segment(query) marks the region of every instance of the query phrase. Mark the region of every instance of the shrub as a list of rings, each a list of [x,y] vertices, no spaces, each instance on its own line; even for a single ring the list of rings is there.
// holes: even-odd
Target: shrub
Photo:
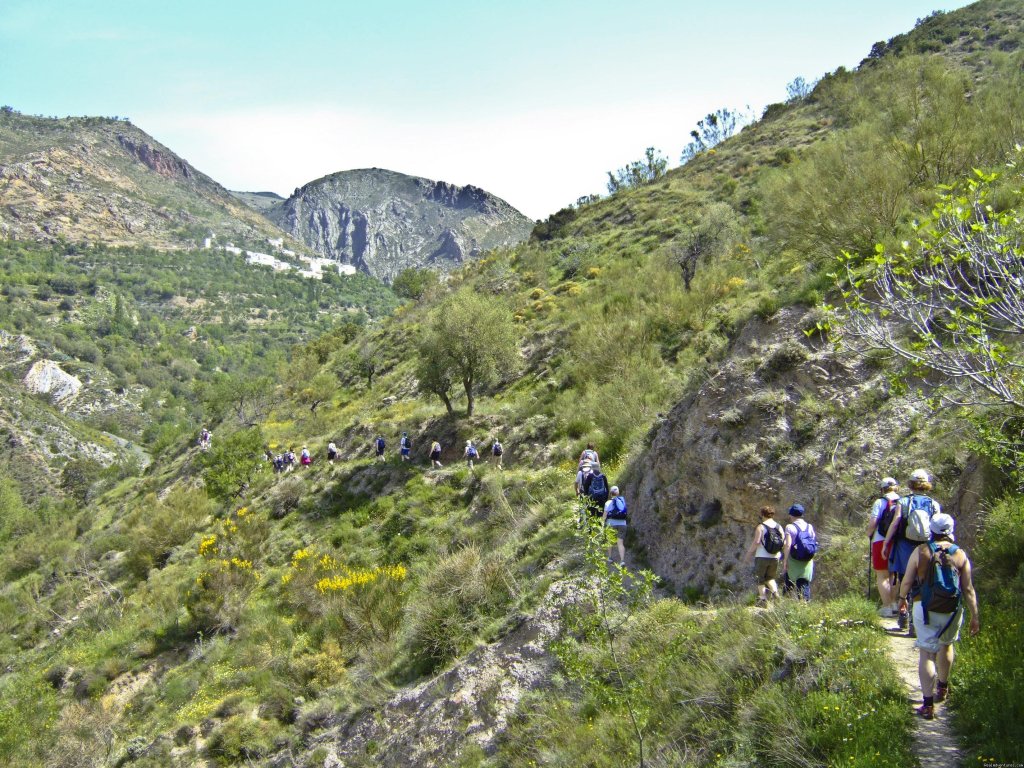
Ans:
[[[234,765],[259,759],[269,754],[273,748],[275,736],[281,731],[274,721],[254,719],[245,714],[240,714],[232,717],[221,725],[211,734],[207,748],[210,754],[220,765]]]

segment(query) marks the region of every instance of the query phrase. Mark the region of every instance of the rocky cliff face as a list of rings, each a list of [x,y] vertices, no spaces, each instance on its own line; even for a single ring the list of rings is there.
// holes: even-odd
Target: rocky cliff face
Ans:
[[[401,270],[416,266],[447,271],[489,249],[515,245],[528,237],[534,223],[502,200],[474,186],[461,187],[380,169],[366,169],[340,172],[310,183],[297,190],[287,201],[267,212],[272,221],[324,257],[341,261],[390,283]]]
[[[919,465],[938,475],[935,497],[964,524],[957,531],[970,540],[981,476],[960,445],[944,436],[951,414],[935,413],[922,401],[891,393],[884,365],[838,352],[830,342],[808,340],[801,329],[813,327],[813,314],[791,306],[768,320],[752,320],[735,341],[730,356],[699,390],[678,403],[655,430],[649,451],[623,485],[630,503],[631,523],[653,569],[680,592],[691,590],[717,596],[753,585],[750,568],[739,562],[752,537],[763,504],[776,506],[776,519],[786,523],[788,506],[798,501],[808,509],[807,517],[827,543],[830,532],[856,530],[865,524],[881,478],[888,474],[904,480]]]
[[[12,111],[0,112],[0,237],[46,241],[56,240],[165,248],[196,247],[212,232],[224,240],[258,243],[283,235],[279,230],[208,177],[130,123],[112,119],[90,117],[58,119],[24,116]]]

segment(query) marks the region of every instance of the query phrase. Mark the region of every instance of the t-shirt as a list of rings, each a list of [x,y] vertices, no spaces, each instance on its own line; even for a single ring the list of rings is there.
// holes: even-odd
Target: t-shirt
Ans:
[[[886,509],[888,499],[895,500],[899,500],[899,495],[893,491],[889,491],[884,498],[876,499],[872,508],[871,519],[877,521]],[[872,542],[880,541],[884,540],[887,531],[879,530],[877,527],[872,537]]]
[[[762,540],[758,545],[755,555],[756,558],[764,558],[781,559],[781,551],[774,554],[768,552],[763,545],[763,534],[762,536]],[[761,524],[764,528],[771,528],[776,527],[780,524],[773,520],[765,521]]]
[[[791,543],[791,547],[795,544],[798,533],[799,530],[803,530],[811,525],[801,518],[785,526],[785,533],[790,536]]]
[[[615,498],[611,498],[604,504],[604,512],[608,515],[607,520],[607,525],[614,527],[624,527],[628,524],[626,519],[619,519],[611,517],[611,515],[615,510],[615,502]]]

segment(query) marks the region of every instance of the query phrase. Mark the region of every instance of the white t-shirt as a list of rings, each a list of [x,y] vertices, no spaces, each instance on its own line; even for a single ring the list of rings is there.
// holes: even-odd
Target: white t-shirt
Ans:
[[[781,556],[781,551],[773,554],[768,552],[763,545],[763,535],[762,538],[762,542],[759,542],[755,555],[756,558],[768,558],[779,559]],[[761,525],[766,528],[770,528],[779,527],[779,524],[773,520],[766,520],[761,523]]]
[[[607,520],[607,525],[614,527],[623,527],[627,526],[627,519],[612,518],[611,515],[615,510],[615,499],[620,497],[609,498],[604,507],[604,512],[608,515]]]
[[[876,499],[872,508],[871,517],[872,520],[878,521],[888,505],[886,500],[899,500],[899,495],[893,491],[889,491],[884,498]],[[872,537],[872,543],[879,541],[884,540],[887,531],[879,530],[877,527]]]

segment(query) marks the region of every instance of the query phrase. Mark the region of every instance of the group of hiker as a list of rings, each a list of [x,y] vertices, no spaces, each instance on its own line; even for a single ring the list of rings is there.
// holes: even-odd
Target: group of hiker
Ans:
[[[867,528],[870,539],[870,559],[882,605],[878,613],[884,618],[896,618],[895,631],[907,630],[919,651],[919,674],[923,703],[916,711],[921,718],[933,719],[935,704],[943,702],[948,695],[950,674],[965,608],[970,614],[970,631],[973,636],[980,628],[977,599],[972,580],[970,559],[955,542],[955,522],[929,494],[933,487],[928,471],[919,468],[910,474],[908,494],[900,495],[898,480],[887,476],[880,481],[881,496],[873,503]],[[765,505],[760,512],[761,518],[744,558],[748,562],[753,561],[759,607],[779,596],[777,577],[781,572],[785,588],[796,592],[797,597],[808,601],[818,543],[813,527],[804,520],[805,508],[797,502],[789,508],[790,523],[784,527],[775,520],[775,508]]]
[[[298,457],[292,448],[288,448],[286,451],[275,455],[268,447],[264,453],[266,460],[271,463],[273,470],[276,474],[291,472],[296,465],[304,466],[308,466],[312,464],[312,455],[307,447],[303,446]]]
[[[934,718],[934,706],[948,697],[950,674],[954,659],[954,643],[958,640],[965,607],[970,613],[969,631],[973,636],[980,631],[980,620],[970,561],[964,550],[955,543],[955,522],[952,516],[942,512],[939,503],[928,495],[933,488],[929,474],[924,468],[912,471],[908,484],[910,493],[901,497],[896,479],[887,476],[880,483],[881,497],[874,503],[867,529],[871,539],[871,560],[882,604],[880,616],[897,619],[897,630],[907,629],[919,651],[919,675],[923,701],[916,713],[926,719]]]
[[[469,469],[474,470],[475,464],[480,458],[480,450],[472,439],[468,439],[463,450],[463,457]],[[503,461],[504,447],[496,436],[492,442],[490,449],[491,463],[499,469],[503,469]],[[412,441],[407,432],[402,431],[399,443],[399,454],[403,462],[411,460]],[[429,454],[432,468],[442,468],[441,456],[443,450],[440,442],[436,439],[431,442]],[[386,452],[387,444],[383,435],[378,433],[373,442],[373,449],[378,461],[382,462],[386,461]]]
[[[599,454],[592,444],[588,444],[579,456],[574,488],[582,510],[594,516],[600,515],[602,524],[610,528],[616,534],[616,542],[609,554],[609,560],[625,568],[625,543],[628,514],[628,505],[618,486],[609,485],[607,478],[601,470]],[[612,556],[612,552],[616,552],[618,556],[617,560]]]

